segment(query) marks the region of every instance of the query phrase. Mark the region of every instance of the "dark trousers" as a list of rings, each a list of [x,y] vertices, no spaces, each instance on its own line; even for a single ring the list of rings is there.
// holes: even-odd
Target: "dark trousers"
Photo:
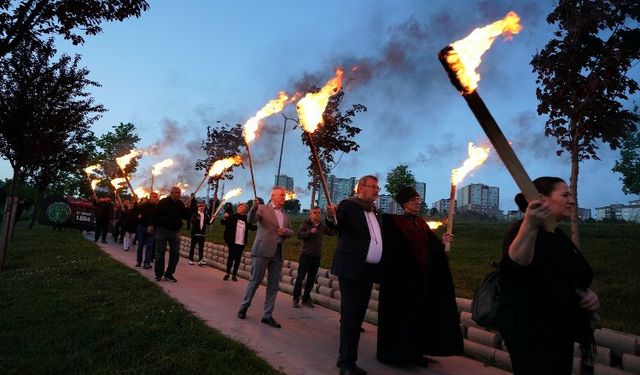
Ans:
[[[179,258],[180,236],[179,231],[172,231],[162,228],[157,228],[155,235],[155,260],[154,269],[156,277],[161,277],[164,275],[172,277],[176,269]],[[169,259],[167,269],[164,268],[165,253],[167,244],[169,245]]]
[[[106,237],[109,230],[109,221],[107,220],[98,220],[96,223],[96,227],[94,239],[96,242],[101,237],[101,241],[106,241]]]
[[[203,251],[204,247],[205,237],[204,235],[193,235],[192,234],[191,239],[189,254],[189,260],[192,261],[194,260],[194,251],[197,243],[198,247],[198,250],[199,260],[203,260]]]
[[[293,293],[293,300],[300,300],[303,282],[306,275],[306,281],[304,284],[304,295],[302,296],[303,300],[310,300],[310,294],[314,286],[316,277],[320,264],[320,257],[310,256],[312,255],[300,254],[298,273],[295,283]]]
[[[566,335],[566,336],[558,334],[557,337],[542,337],[539,335],[532,334],[527,337],[520,332],[515,331],[501,331],[510,355],[514,374],[517,375],[532,375],[539,374],[562,375],[570,375],[572,372],[574,344],[573,339]]]
[[[361,330],[360,329],[366,313],[370,297],[377,265],[365,264],[360,278],[356,279],[348,279],[339,277],[339,283],[341,295],[340,343],[338,362],[338,366],[344,369],[348,369],[352,367],[357,360],[358,348]]]
[[[227,244],[229,251],[226,270],[226,274],[231,274],[236,277],[241,261],[241,258],[245,248],[245,245],[231,244]],[[233,265],[233,273],[231,273],[232,267]]]
[[[154,233],[147,233],[147,227],[143,225],[138,226],[137,236],[138,240],[137,245],[137,263],[143,263],[143,249],[145,249],[144,254],[144,264],[150,264],[154,257],[155,239]]]
[[[113,238],[115,242],[120,242],[121,238],[123,238],[124,232],[123,224],[121,221],[117,221],[114,223],[113,232]]]

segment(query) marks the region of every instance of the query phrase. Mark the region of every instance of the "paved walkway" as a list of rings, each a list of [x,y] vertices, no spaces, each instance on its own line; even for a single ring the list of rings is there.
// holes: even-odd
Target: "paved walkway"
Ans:
[[[336,362],[339,338],[339,313],[317,305],[315,309],[304,308],[296,309],[291,307],[291,295],[279,292],[273,317],[283,325],[282,329],[273,328],[260,322],[265,289],[262,285],[258,290],[245,320],[238,319],[236,315],[247,285],[247,280],[240,279],[236,282],[222,280],[224,273],[212,267],[191,266],[181,257],[175,275],[177,283],[163,281],[158,283],[168,295],[180,302],[209,326],[253,349],[272,366],[287,374],[337,374]],[[437,361],[425,369],[416,367],[404,368],[392,367],[381,364],[375,359],[376,337],[376,326],[364,322],[365,331],[361,336],[358,365],[365,369],[371,374],[410,374],[457,375],[462,374],[485,375],[505,375],[509,373],[464,357],[431,357]],[[136,251],[125,252],[120,244],[99,244],[100,248],[122,263],[136,270],[155,283],[153,269],[134,268]]]

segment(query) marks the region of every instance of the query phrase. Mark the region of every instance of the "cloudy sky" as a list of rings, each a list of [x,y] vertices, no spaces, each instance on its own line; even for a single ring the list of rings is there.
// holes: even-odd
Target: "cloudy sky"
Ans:
[[[448,197],[450,172],[465,160],[468,141],[488,146],[487,140],[465,102],[450,83],[435,55],[441,48],[513,10],[522,17],[523,30],[510,41],[498,40],[483,59],[478,90],[532,178],[542,175],[555,175],[568,179],[571,170],[567,155],[557,157],[555,140],[544,137],[544,118],[536,115],[535,80],[529,61],[551,38],[553,29],[544,19],[553,8],[554,1],[399,1],[329,0],[313,2],[287,1],[162,1],[151,1],[151,9],[140,18],[105,25],[103,34],[86,38],[86,44],[76,48],[63,41],[58,42],[61,51],[80,54],[91,75],[102,87],[93,90],[95,99],[109,110],[94,126],[95,134],[102,134],[121,122],[134,122],[142,139],[140,146],[162,145],[160,155],[143,157],[140,176],[133,180],[134,186],[148,176],[151,164],[172,156],[179,165],[165,172],[162,183],[171,184],[181,175],[185,182],[196,186],[203,173],[192,170],[195,160],[203,156],[199,147],[208,126],[223,123],[243,123],[281,90],[293,92],[298,82],[314,80],[320,85],[333,76],[336,67],[364,66],[371,75],[349,82],[343,105],[363,103],[369,111],[357,115],[354,123],[363,130],[356,138],[361,150],[342,156],[333,173],[341,178],[376,173],[384,182],[386,174],[398,164],[408,164],[416,179],[427,183],[427,203]],[[618,175],[610,171],[620,152],[601,146],[600,160],[582,163],[579,185],[580,207],[592,208],[637,198],[623,195]],[[267,118],[252,149],[258,194],[265,197],[276,175],[283,123],[281,114]],[[285,138],[282,174],[292,175],[304,206],[308,204],[306,167],[309,150],[300,143],[300,129],[288,129]],[[494,152],[488,162],[462,183],[485,183],[500,188],[500,209],[515,209],[512,198],[518,189]],[[247,191],[240,199],[250,199],[250,179],[248,170],[238,168],[233,181],[226,182],[226,189],[239,186]],[[0,179],[12,174],[4,160],[0,165]],[[288,117],[296,117],[294,105],[290,105],[283,111]],[[639,80],[640,70],[637,66],[631,74]]]

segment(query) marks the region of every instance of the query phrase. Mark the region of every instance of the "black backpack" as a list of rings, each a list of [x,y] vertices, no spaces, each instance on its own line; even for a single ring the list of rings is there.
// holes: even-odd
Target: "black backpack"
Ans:
[[[498,264],[493,261],[492,265],[495,269],[487,274],[480,285],[475,291],[471,306],[472,314],[472,318],[479,326],[490,329],[495,329],[496,325],[496,318],[500,302],[500,288]]]

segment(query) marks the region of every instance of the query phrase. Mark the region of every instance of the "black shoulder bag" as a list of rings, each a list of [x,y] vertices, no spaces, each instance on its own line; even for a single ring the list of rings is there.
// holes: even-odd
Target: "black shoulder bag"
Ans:
[[[485,276],[481,284],[475,291],[471,306],[472,314],[472,319],[480,326],[491,329],[495,328],[496,322],[496,318],[500,302],[500,289],[498,263],[492,262],[494,269]]]

